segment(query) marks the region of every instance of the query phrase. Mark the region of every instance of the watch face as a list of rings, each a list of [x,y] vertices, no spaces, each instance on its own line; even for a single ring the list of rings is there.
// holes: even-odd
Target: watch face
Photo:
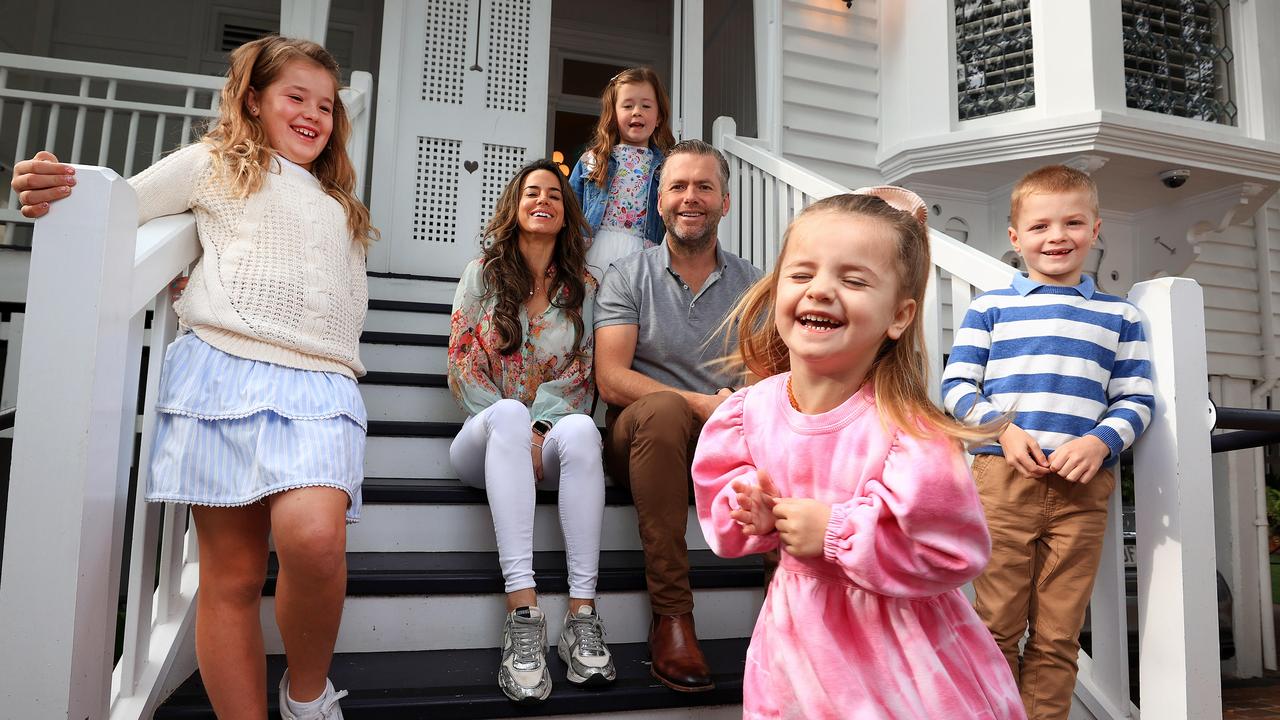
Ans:
[[[533,430],[539,434],[545,435],[548,431],[549,432],[552,426],[550,422],[544,420],[540,420],[533,423]]]

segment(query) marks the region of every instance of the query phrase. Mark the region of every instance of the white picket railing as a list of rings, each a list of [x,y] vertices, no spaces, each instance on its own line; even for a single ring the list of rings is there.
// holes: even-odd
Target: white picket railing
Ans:
[[[1174,720],[1211,720],[1221,717],[1221,707],[1209,434],[1208,397],[1203,299],[1199,285],[1188,279],[1168,278],[1136,284],[1127,296],[1143,314],[1151,345],[1157,404],[1150,427],[1135,448],[1134,470],[1136,491],[1140,678],[1142,711],[1147,717]],[[729,160],[731,209],[719,226],[723,245],[767,271],[774,265],[786,226],[808,203],[850,190],[765,150],[752,139],[737,137],[734,121],[721,117],[713,125],[714,144]],[[1130,701],[1126,603],[1121,526],[1121,499],[1118,491],[1113,494],[1102,560],[1090,608],[1092,653],[1081,653],[1076,702],[1096,718],[1138,718],[1138,708]],[[1013,268],[942,233],[930,229],[933,269],[922,312],[932,381],[937,387],[948,346],[946,329],[959,327],[971,299],[979,293],[1009,285]]]
[[[53,151],[62,161],[78,164],[91,156],[91,164],[111,168],[127,178],[158,160],[163,153],[195,140],[219,110],[219,92],[226,78],[212,76],[4,53],[0,53],[0,140],[11,138],[12,144],[0,144],[0,158],[21,160],[42,149]],[[352,119],[353,131],[348,147],[358,175],[357,195],[362,197],[369,135],[369,100],[373,78],[368,72],[355,72],[341,95]],[[0,206],[0,222],[5,223],[3,237],[12,242],[15,225],[31,223],[19,214],[16,195],[8,188],[11,171],[0,173],[8,206]],[[6,117],[10,123],[16,118],[16,131],[5,132]]]

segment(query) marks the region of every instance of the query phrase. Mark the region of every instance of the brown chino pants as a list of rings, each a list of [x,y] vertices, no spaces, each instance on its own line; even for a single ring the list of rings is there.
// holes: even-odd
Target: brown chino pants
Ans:
[[[685,538],[691,489],[690,464],[702,423],[696,421],[686,400],[678,393],[666,391],[645,395],[622,410],[611,406],[606,418],[605,465],[611,478],[629,488],[633,496],[645,561],[646,580],[653,612],[663,615],[683,614],[693,610],[693,597],[689,582],[689,560]]]
[[[1087,484],[1070,482],[1055,474],[1033,479],[1011,468],[1002,456],[980,455],[974,458],[973,473],[988,521],[992,543],[991,560],[983,574],[973,582],[976,609],[1002,651],[1018,683],[1029,720],[1067,720],[1076,680],[1079,635],[1098,569],[1114,477],[1112,470],[1104,468]],[[1019,663],[1018,645],[1025,632],[1029,635]]]

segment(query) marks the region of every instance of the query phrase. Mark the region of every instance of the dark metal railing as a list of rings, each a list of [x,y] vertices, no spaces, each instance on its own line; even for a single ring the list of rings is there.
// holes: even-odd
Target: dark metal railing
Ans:
[[[1280,410],[1222,407],[1215,407],[1215,423],[1213,429],[1234,431],[1211,436],[1211,451],[1215,453],[1260,447],[1280,442]]]

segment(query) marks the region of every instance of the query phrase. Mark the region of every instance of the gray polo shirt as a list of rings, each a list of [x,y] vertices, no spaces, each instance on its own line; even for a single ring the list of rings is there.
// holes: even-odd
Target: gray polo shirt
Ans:
[[[659,245],[617,260],[606,270],[595,299],[594,325],[596,329],[613,325],[638,325],[638,337],[631,369],[674,388],[710,394],[722,387],[739,384],[742,380],[708,365],[726,354],[737,340],[733,332],[728,346],[718,330],[723,320],[743,293],[762,275],[761,271],[740,257],[717,248],[719,267],[711,273],[696,295],[671,267],[666,241]]]

